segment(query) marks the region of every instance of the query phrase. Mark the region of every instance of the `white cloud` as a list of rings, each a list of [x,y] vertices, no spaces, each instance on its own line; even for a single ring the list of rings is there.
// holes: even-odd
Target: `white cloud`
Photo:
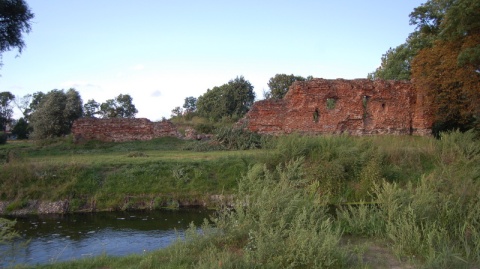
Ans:
[[[162,95],[162,93],[158,90],[157,90],[151,93],[152,98],[153,97],[158,97]]]
[[[85,81],[66,81],[59,84],[62,89],[76,88],[74,89],[83,88],[98,88],[99,86],[93,83]]]

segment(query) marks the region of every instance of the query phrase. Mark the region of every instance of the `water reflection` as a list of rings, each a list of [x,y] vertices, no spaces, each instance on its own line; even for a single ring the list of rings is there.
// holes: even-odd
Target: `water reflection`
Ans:
[[[198,225],[213,212],[202,210],[182,210],[178,211],[126,212],[109,212],[63,215],[53,215],[18,217],[16,228],[23,238],[9,245],[0,245],[0,268],[17,264],[40,264],[77,259],[104,254],[118,256],[149,251],[165,247],[172,243],[188,226],[192,222]]]

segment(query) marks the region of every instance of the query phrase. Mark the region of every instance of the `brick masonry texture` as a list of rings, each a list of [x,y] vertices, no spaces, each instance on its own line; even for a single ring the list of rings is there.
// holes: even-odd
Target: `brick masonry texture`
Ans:
[[[156,138],[168,136],[178,137],[180,136],[174,124],[169,121],[151,122],[150,120],[143,118],[133,118],[135,119],[125,118],[99,119],[92,118],[80,118],[73,123],[72,131],[75,141],[88,140],[98,140],[108,142],[117,142],[137,140],[150,140]]]
[[[431,135],[432,118],[423,104],[423,97],[417,93],[412,84],[406,81],[391,81],[360,79],[350,80],[338,79],[334,80],[320,79],[314,79],[309,81],[295,82],[282,100],[264,100],[256,102],[240,123],[251,131],[266,134],[285,134],[292,133],[315,134],[339,134],[346,133],[352,135],[399,134],[416,135]]]

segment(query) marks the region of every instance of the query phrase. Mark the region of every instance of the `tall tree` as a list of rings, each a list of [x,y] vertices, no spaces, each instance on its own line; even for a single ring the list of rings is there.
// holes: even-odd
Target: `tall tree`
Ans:
[[[11,103],[14,99],[15,97],[12,93],[8,92],[1,92],[0,95],[0,131],[5,131],[7,125],[11,120],[12,114],[13,116],[13,111]]]
[[[406,42],[394,48],[390,48],[381,58],[381,65],[373,72],[368,74],[368,78],[372,79],[405,80],[411,79],[411,65],[412,61],[419,51],[432,46],[434,42],[439,36],[440,28],[445,16],[445,13],[455,0],[431,0],[415,8],[410,14],[410,24],[416,26],[415,31],[408,36]]]
[[[196,111],[197,109],[197,98],[190,96],[191,97],[186,97],[184,102],[183,107],[185,109],[186,113],[191,113]]]
[[[255,94],[253,90],[254,88],[252,84],[242,76],[241,76],[229,81],[224,87],[224,97],[226,105],[227,112],[226,110],[227,115],[235,116],[240,117],[247,113],[251,106],[252,106],[255,99]]]
[[[433,114],[436,120],[437,131],[445,130],[454,128],[467,129],[475,126],[480,129],[480,2],[472,0],[460,0],[452,2],[446,11],[437,30],[433,29],[429,24],[425,23],[427,30],[439,32],[438,38],[433,45],[420,51],[413,61],[412,68],[412,76],[417,89],[428,97]]]
[[[31,101],[28,107],[25,111],[24,113],[25,121],[26,119],[28,123],[29,122],[32,114],[36,111],[40,104],[42,100],[45,96],[46,94],[42,92],[34,92],[31,97]]]
[[[116,98],[107,100],[100,105],[100,109],[99,113],[102,118],[134,118],[138,111],[133,103],[133,100],[131,96],[127,94],[119,94]]]
[[[268,83],[269,90],[266,92],[264,94],[265,99],[282,99],[288,91],[290,86],[296,81],[303,81],[308,80],[303,77],[299,76],[282,74],[276,74],[274,77],[270,78],[269,82]]]
[[[17,139],[27,139],[29,134],[29,125],[26,120],[23,117],[19,119],[12,130],[12,134],[15,135],[16,135]]]
[[[197,101],[197,110],[200,115],[216,120],[220,119],[223,117],[242,117],[250,108],[254,102],[255,96],[251,83],[242,76],[240,76],[219,87],[214,87],[212,90],[208,89],[206,93],[199,97]]]
[[[17,48],[20,54],[25,46],[22,36],[23,33],[27,33],[31,31],[30,20],[34,18],[34,14],[30,10],[26,2],[22,0],[0,0],[0,54],[15,48]]]
[[[66,102],[64,112],[64,117],[67,123],[70,128],[73,124],[74,120],[78,119],[78,118],[82,117],[83,113],[83,101],[79,93],[79,92],[72,88],[71,88],[65,93],[66,97]]]
[[[66,94],[63,90],[53,90],[43,96],[31,115],[31,125],[33,129],[32,137],[35,139],[42,139],[55,137],[69,134],[74,120],[81,116],[82,101],[77,91],[73,89],[69,89]]]
[[[84,105],[83,109],[85,118],[86,117],[93,118],[98,114],[99,114],[100,104],[93,99],[89,99]]]

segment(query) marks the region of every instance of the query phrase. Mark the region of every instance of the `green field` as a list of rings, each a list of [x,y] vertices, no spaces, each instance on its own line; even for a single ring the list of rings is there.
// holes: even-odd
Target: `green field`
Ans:
[[[480,144],[477,134],[453,132],[436,139],[427,137],[395,136],[352,137],[348,136],[308,136],[292,135],[265,139],[261,149],[241,151],[192,151],[195,142],[168,138],[145,142],[113,143],[90,142],[81,146],[62,141],[46,145],[11,143],[3,148],[5,162],[0,173],[2,200],[17,201],[17,207],[21,207],[29,198],[46,200],[69,199],[80,209],[87,203],[94,201],[100,209],[126,210],[149,199],[158,199],[158,206],[164,206],[163,201],[189,199],[200,199],[211,194],[234,194],[234,209],[219,210],[218,215],[202,227],[202,233],[195,226],[188,232],[186,241],[181,241],[166,249],[146,254],[117,258],[102,256],[92,259],[45,266],[41,268],[392,268],[477,268],[480,264]]]

